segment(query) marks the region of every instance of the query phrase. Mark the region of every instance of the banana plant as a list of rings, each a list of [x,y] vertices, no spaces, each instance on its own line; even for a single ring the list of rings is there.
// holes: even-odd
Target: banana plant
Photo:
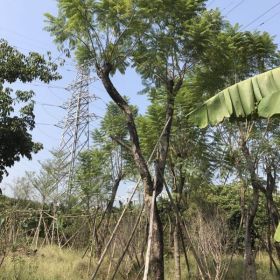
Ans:
[[[280,223],[277,228],[274,236],[274,240],[277,242],[280,242]]]
[[[188,116],[189,120],[201,128],[205,128],[209,125],[217,125],[227,118],[236,119],[246,119],[247,117],[268,118],[280,114],[280,67],[279,67],[235,84],[218,93],[206,101],[198,108],[191,112]],[[280,242],[280,224],[279,224],[275,233],[274,238],[275,242]]]
[[[206,101],[198,108],[191,112],[188,116],[189,120],[201,128],[205,128],[209,125],[216,125],[227,118],[244,118],[254,116],[266,118],[270,118],[274,115],[280,114],[280,67],[279,67],[235,84],[218,93]]]

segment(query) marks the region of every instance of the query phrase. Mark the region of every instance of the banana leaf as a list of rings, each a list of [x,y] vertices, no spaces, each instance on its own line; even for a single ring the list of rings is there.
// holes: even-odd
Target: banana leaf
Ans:
[[[280,114],[280,67],[261,74],[260,74],[231,86],[218,93],[206,101],[197,109],[191,112],[188,116],[189,120],[201,128],[204,128],[209,125],[216,125],[221,122],[226,118],[245,118],[251,115],[255,114],[260,117],[269,118],[274,115]]]
[[[274,240],[277,242],[280,242],[280,223],[277,228],[274,236]]]

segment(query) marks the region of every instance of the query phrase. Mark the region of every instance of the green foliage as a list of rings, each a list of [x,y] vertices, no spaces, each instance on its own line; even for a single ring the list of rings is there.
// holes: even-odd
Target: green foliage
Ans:
[[[242,251],[243,245],[243,228],[241,228],[240,235],[236,235],[239,230],[241,218],[240,199],[240,183],[236,182],[229,185],[206,185],[197,189],[197,190],[191,193],[189,197],[189,207],[186,213],[188,217],[194,216],[198,208],[206,219],[211,219],[218,212],[225,218],[231,232],[229,238],[232,238],[232,246],[234,243],[236,238],[238,237],[238,249]],[[267,216],[266,199],[264,195],[261,195],[260,199],[259,208],[255,220],[253,229],[254,235],[264,237],[267,233],[267,227],[270,222]],[[252,189],[248,188],[245,194],[245,210],[249,206],[251,197]],[[280,204],[280,200],[278,196],[273,197],[278,208]],[[263,244],[258,242],[258,247],[262,248]]]
[[[148,157],[151,153],[160,135],[165,124],[165,112],[166,96],[166,92],[164,88],[151,88],[148,94],[149,99],[151,103],[148,107],[145,115],[139,116],[137,117],[136,121],[141,142],[141,147],[144,154]]]
[[[124,142],[128,145],[128,136],[125,117],[118,106],[113,102],[111,100],[107,106],[105,114],[101,122],[100,128],[95,130],[92,135],[95,143],[100,146],[104,147],[108,145],[116,145],[112,138],[114,138]],[[136,106],[130,106],[134,116],[137,116],[138,110]],[[128,98],[125,96],[125,98],[128,103]]]
[[[270,96],[271,95],[275,96],[280,94],[280,84],[279,82],[280,68],[275,69],[258,75],[254,77],[238,83],[220,92],[205,102],[201,107],[190,113],[189,117],[191,121],[198,125],[199,127],[203,128],[210,124],[214,125],[221,122],[226,118],[244,118],[257,113],[260,116],[267,116],[269,117],[275,114],[279,113],[279,105],[277,108],[277,103],[280,99],[273,100]]]
[[[25,176],[28,182],[30,187],[35,191],[36,199],[39,198],[42,204],[49,203],[56,201],[64,200],[60,197],[59,190],[59,183],[65,175],[67,167],[64,162],[64,158],[65,156],[62,152],[52,151],[52,159],[50,159],[40,162],[41,167],[38,172],[26,172]]]
[[[76,57],[80,63],[86,62],[90,62],[97,67],[109,63],[112,65],[112,73],[118,70],[123,74],[129,63],[127,59],[132,47],[135,43],[135,39],[143,30],[144,25],[142,25],[141,17],[135,6],[135,1],[129,0],[107,0],[99,1],[91,0],[83,1],[61,0],[57,3],[59,12],[57,17],[50,14],[46,14],[47,22],[47,29],[55,38],[56,43],[62,46],[68,43],[68,47],[76,52]]]
[[[104,117],[101,122],[100,128],[93,131],[92,135],[94,143],[94,147],[80,155],[80,162],[77,177],[81,190],[87,199],[91,200],[91,198],[98,195],[100,202],[102,197],[111,192],[114,181],[125,176],[128,177],[134,175],[134,165],[129,151],[121,145],[125,145],[129,147],[128,135],[126,125],[125,117],[117,105],[111,102],[107,106],[107,110]],[[132,110],[135,116],[137,115],[137,107],[131,107]]]
[[[175,107],[170,143],[170,149],[167,164],[167,169],[166,180],[172,187],[174,192],[188,192],[197,187],[210,182],[212,177],[211,164],[211,160],[208,156],[205,131],[202,131],[186,122],[185,117],[199,97],[186,89],[186,84],[182,88],[177,94],[174,107]],[[154,88],[149,91],[148,95],[151,102],[147,109],[146,114],[137,118],[137,124],[141,143],[141,147],[147,158],[153,149],[160,135],[165,124],[165,115],[166,93],[164,88]]]
[[[19,199],[7,197],[2,195],[1,197],[0,195],[0,209],[1,213],[4,213],[5,211],[9,211],[10,209],[14,208],[25,209],[23,208],[29,209],[27,208],[35,209],[39,209],[40,207],[40,203],[33,201],[25,199]]]
[[[115,164],[116,169],[121,168],[121,172],[126,174],[127,176],[133,174],[134,164],[130,153],[128,149],[130,149],[130,145],[125,116],[120,109],[115,103],[111,101],[107,106],[106,112],[101,122],[101,125],[99,129],[94,130],[93,134],[92,134],[95,145],[102,150],[106,151],[107,155]],[[138,117],[138,110],[136,106],[129,106],[132,112],[134,117]],[[128,97],[124,97],[127,102],[129,101]],[[114,174],[113,177],[115,176],[118,174]],[[118,162],[114,161],[114,157],[116,161]],[[112,173],[114,173],[112,169]]]
[[[189,85],[197,94],[207,96],[212,95],[233,84],[240,81],[276,67],[279,66],[280,60],[279,51],[277,50],[277,46],[274,42],[274,38],[267,33],[255,32],[241,32],[239,25],[232,26],[226,22],[222,32],[217,35],[216,39],[212,41],[211,48],[206,49],[202,58],[204,64],[200,65],[196,65],[195,74],[191,79]]]
[[[36,152],[42,148],[41,144],[33,142],[30,132],[35,126],[35,117],[33,111],[34,108],[33,91],[27,91],[17,90],[15,93],[10,87],[4,87],[17,81],[25,83],[38,79],[46,83],[60,78],[56,71],[57,66],[49,61],[45,60],[42,56],[37,53],[30,53],[27,57],[12,47],[4,40],[0,40],[0,182],[5,172],[7,175],[6,167],[10,167],[22,157],[26,157],[30,160],[32,152]]]
[[[280,242],[280,224],[279,224],[274,235],[274,239],[276,242]]]
[[[158,87],[161,86],[166,87],[170,81],[174,82],[183,78],[186,73],[192,68],[192,65],[200,62],[203,52],[208,48],[211,41],[215,39],[220,30],[222,22],[219,12],[213,11],[207,11],[205,8],[205,1],[195,1],[191,0],[187,1],[150,1],[144,0],[140,2],[139,6],[143,11],[143,17],[149,24],[140,39],[133,54],[134,65],[147,85],[148,82],[153,83]]]
[[[77,174],[77,178],[81,189],[84,195],[89,199],[96,194],[95,199],[99,194],[101,200],[102,195],[106,194],[109,189],[109,184],[110,178],[108,172],[108,154],[104,151],[98,149],[95,149],[85,152],[80,155],[80,166]]]

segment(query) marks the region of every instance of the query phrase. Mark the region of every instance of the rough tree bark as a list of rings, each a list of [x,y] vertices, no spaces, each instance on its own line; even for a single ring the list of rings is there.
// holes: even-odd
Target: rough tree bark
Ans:
[[[123,177],[123,174],[120,172],[115,180],[114,180],[112,188],[111,196],[109,201],[107,207],[106,211],[108,215],[108,221],[109,219],[113,209],[113,205],[115,200],[118,189],[118,188]]]
[[[254,280],[258,277],[256,275],[255,254],[253,249],[254,239],[253,230],[254,220],[258,209],[259,201],[259,191],[261,188],[256,172],[255,165],[251,157],[250,151],[248,149],[246,140],[242,140],[241,149],[244,156],[246,160],[247,166],[250,176],[253,191],[251,203],[248,206],[245,216],[245,225],[244,248],[244,280]]]
[[[174,232],[174,255],[175,273],[175,279],[177,280],[181,280],[181,274],[180,257],[180,252],[179,235],[179,222],[177,218],[176,216],[176,218]]]
[[[270,229],[269,231],[271,232],[271,228],[270,228],[272,225],[272,231],[275,232],[279,222],[279,213],[274,201],[273,197],[273,193],[276,189],[276,168],[271,168],[273,167],[269,166],[267,168],[267,184],[266,188],[264,192],[266,199],[266,206],[270,223],[268,225]],[[280,247],[278,243],[275,243],[275,247],[277,254],[278,260],[280,260]],[[269,241],[269,247],[272,251],[271,237],[271,233],[269,237],[268,235]]]
[[[258,188],[253,187],[253,198],[251,203],[249,207],[248,208],[245,218],[245,229],[244,250],[244,279],[247,280],[255,280],[256,278],[255,254],[253,250],[253,245],[254,241],[253,230],[254,219],[256,215],[258,207],[259,199],[259,192]]]
[[[153,180],[146,161],[143,156],[140,146],[139,139],[134,119],[133,113],[130,107],[123,97],[119,93],[110,79],[109,75],[112,69],[112,65],[108,63],[104,65],[102,69],[98,68],[97,73],[103,84],[107,92],[114,102],[117,104],[124,114],[126,118],[126,122],[130,138],[131,152],[141,177],[144,188],[144,197],[146,212],[150,214],[153,198],[153,190],[155,190],[157,195],[160,194],[163,188],[163,179],[168,151],[172,120],[174,109],[174,95],[173,93],[174,85],[172,81],[168,84],[168,93],[166,115],[166,120],[168,123],[164,132],[160,140],[157,158],[155,162],[155,175]],[[164,279],[163,241],[163,231],[160,217],[156,203],[155,203],[153,219],[153,235],[150,262],[150,271],[151,279],[160,280]]]

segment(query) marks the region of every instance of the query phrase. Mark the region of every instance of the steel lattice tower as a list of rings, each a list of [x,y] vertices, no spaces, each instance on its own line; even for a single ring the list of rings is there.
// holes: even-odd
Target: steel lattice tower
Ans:
[[[63,187],[67,194],[71,194],[76,165],[77,156],[85,149],[89,147],[90,133],[89,129],[90,121],[96,116],[90,113],[90,105],[91,101],[96,100],[95,96],[90,95],[89,90],[89,85],[91,80],[89,70],[83,67],[77,67],[77,75],[74,82],[66,89],[72,94],[66,104],[67,111],[66,116],[63,122],[63,131],[61,139],[59,151],[63,154],[63,161],[66,171],[63,180]]]

